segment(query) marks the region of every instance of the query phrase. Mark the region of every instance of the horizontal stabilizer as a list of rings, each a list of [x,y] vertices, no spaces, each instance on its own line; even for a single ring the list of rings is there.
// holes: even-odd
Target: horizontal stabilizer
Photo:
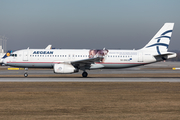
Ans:
[[[154,57],[158,60],[156,61],[160,61],[162,60],[160,59],[165,60],[176,57],[177,55],[177,54],[172,52],[168,52],[160,55],[154,55]]]
[[[168,52],[166,53],[158,55],[160,54],[156,55],[153,56],[155,57],[160,57],[170,55],[175,55],[177,53],[172,52]]]

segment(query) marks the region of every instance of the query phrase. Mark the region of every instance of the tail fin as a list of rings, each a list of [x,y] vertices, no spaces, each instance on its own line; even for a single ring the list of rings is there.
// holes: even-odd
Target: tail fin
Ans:
[[[2,58],[3,59],[11,55],[12,51],[8,51]]]
[[[167,52],[171,37],[174,25],[174,23],[165,23],[163,26],[156,34],[149,42],[146,46],[145,44],[145,48],[144,46],[141,50],[146,50],[150,51],[155,52],[160,55],[161,54]]]
[[[3,63],[2,61],[4,61],[2,60],[9,56],[11,55],[12,51],[8,51],[5,55],[4,53],[4,57],[3,55],[2,58],[0,60],[0,65],[4,64]]]

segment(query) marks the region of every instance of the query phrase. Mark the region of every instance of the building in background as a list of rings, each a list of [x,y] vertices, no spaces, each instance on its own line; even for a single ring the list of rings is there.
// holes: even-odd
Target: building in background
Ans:
[[[1,58],[5,55],[6,51],[7,43],[7,38],[5,36],[1,36],[0,34],[0,58]]]

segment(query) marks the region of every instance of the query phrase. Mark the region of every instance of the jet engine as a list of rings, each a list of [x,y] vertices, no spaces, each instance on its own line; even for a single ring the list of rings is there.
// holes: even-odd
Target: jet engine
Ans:
[[[78,69],[74,68],[75,67],[70,64],[54,64],[54,73],[65,74],[73,73],[78,72]]]

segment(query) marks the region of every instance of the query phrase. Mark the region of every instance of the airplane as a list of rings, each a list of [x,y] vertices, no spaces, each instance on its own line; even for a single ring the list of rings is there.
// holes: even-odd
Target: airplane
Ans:
[[[102,49],[51,49],[51,45],[50,45],[45,49],[29,49],[29,48],[21,50],[14,51],[10,56],[3,59],[3,63],[7,66],[20,67],[25,68],[25,71],[24,76],[27,77],[28,75],[28,68],[52,68],[54,72],[54,73],[61,74],[69,74],[79,72],[79,70],[83,71],[82,73],[82,77],[87,77],[88,75],[89,74],[85,71],[87,70],[100,69],[117,69],[133,67],[144,65],[157,62],[166,60],[170,58],[176,57],[176,53],[172,52],[168,52],[168,47],[170,42],[173,29],[174,25],[174,23],[165,23],[162,27],[155,35],[143,48],[136,50],[128,50]]]
[[[0,65],[3,65],[3,62],[2,62],[4,58],[8,57],[8,55],[9,57],[12,52],[10,49],[9,51],[6,52],[8,53],[4,53],[1,57],[0,61]]]

